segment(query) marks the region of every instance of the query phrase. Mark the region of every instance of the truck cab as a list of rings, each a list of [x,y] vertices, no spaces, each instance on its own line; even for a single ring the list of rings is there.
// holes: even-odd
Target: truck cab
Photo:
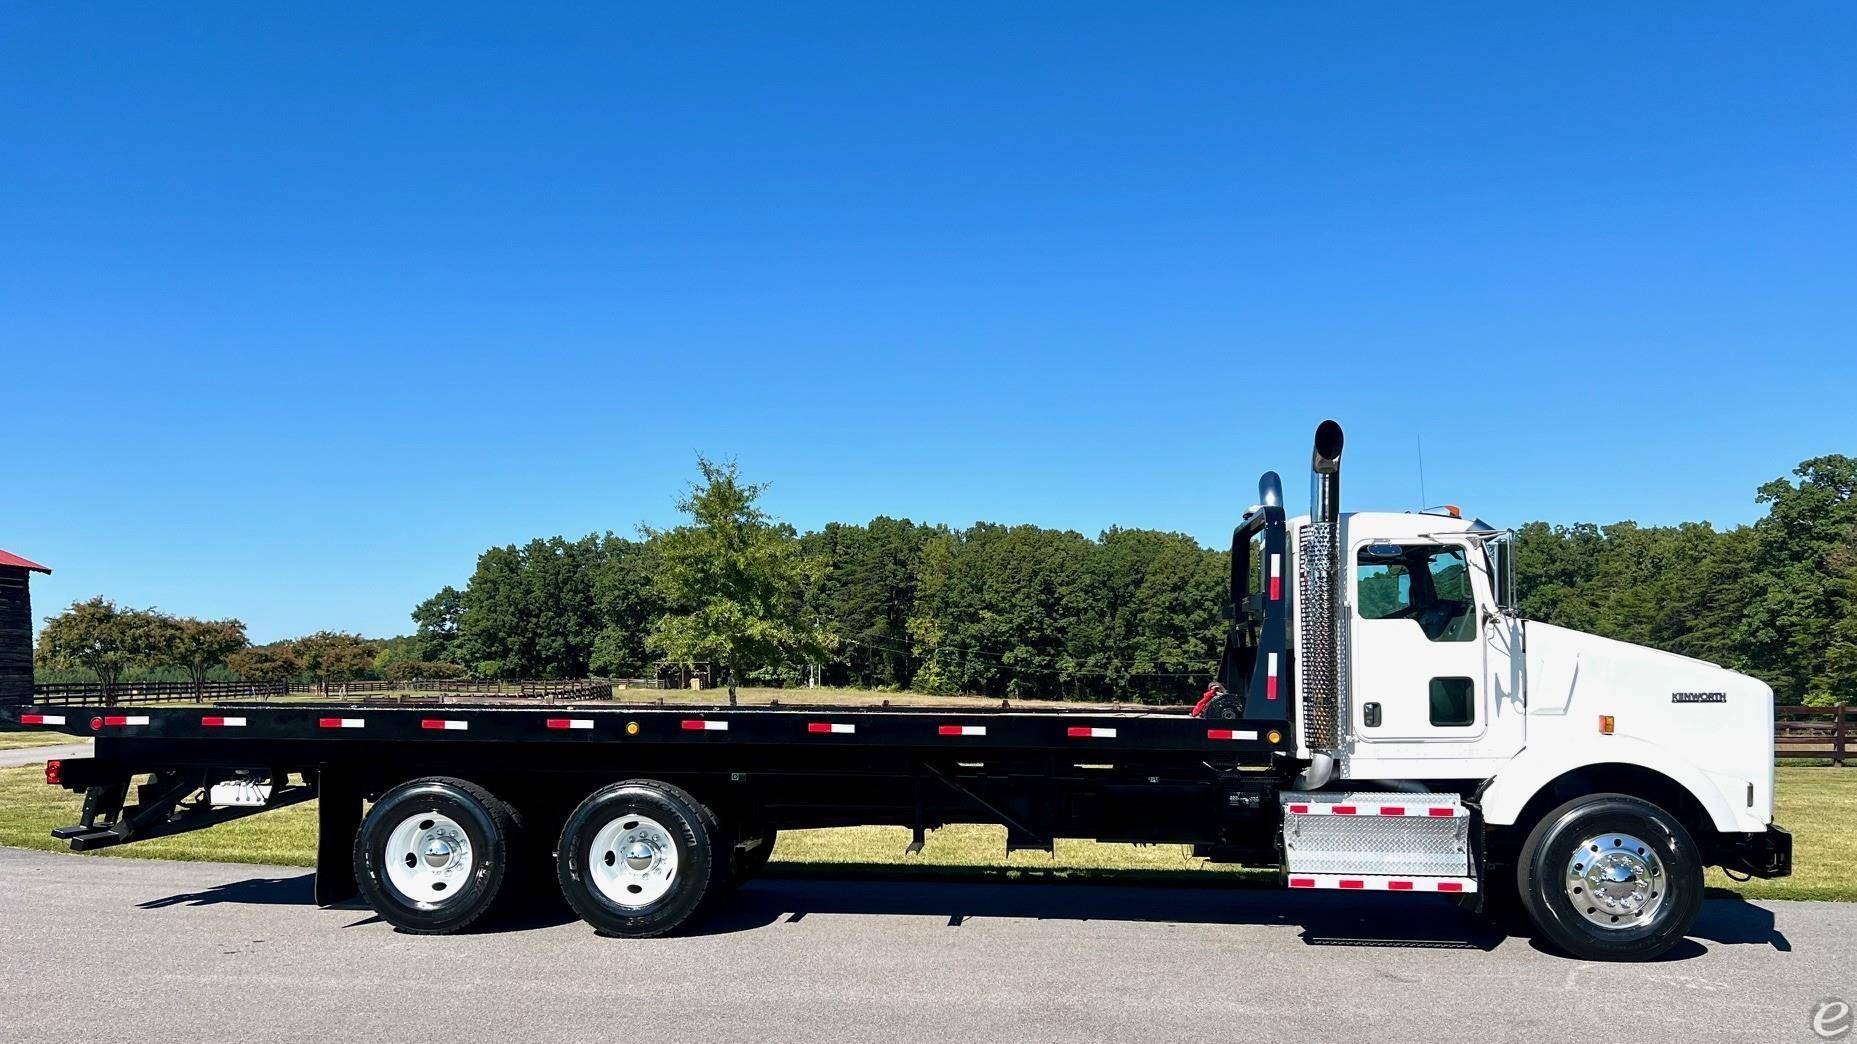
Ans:
[[[1298,754],[1308,764],[1286,796],[1286,840],[1299,835],[1296,809],[1321,810],[1326,796],[1340,791],[1342,808],[1369,807],[1375,793],[1451,795],[1474,820],[1461,839],[1389,822],[1324,844],[1321,867],[1383,868],[1389,851],[1409,844],[1464,847],[1463,869],[1485,901],[1516,897],[1561,945],[1581,955],[1621,957],[1661,951],[1694,913],[1706,864],[1769,877],[1790,873],[1791,837],[1773,823],[1773,692],[1764,682],[1711,663],[1523,619],[1517,611],[1513,535],[1449,507],[1413,512],[1339,511],[1341,429],[1329,421],[1318,430],[1312,464],[1311,513],[1284,521],[1294,580],[1287,639],[1300,711]],[[1361,845],[1359,864],[1334,860],[1336,843]],[[1281,497],[1275,474],[1262,482],[1265,505]],[[1287,862],[1294,875],[1299,856],[1290,842]]]

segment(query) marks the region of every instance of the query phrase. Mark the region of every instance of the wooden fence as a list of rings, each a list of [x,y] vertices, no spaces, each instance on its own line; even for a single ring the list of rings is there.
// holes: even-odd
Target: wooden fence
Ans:
[[[288,694],[288,683],[208,682],[198,689],[190,682],[120,682],[108,690],[99,682],[43,683],[34,685],[34,702],[84,706],[106,706],[191,700],[198,696],[208,698],[246,697],[257,698]]]
[[[1847,765],[1847,756],[1853,746],[1853,725],[1857,715],[1848,707],[1825,708],[1798,706],[1778,706],[1775,715],[1776,759],[1829,759],[1834,766]]]
[[[34,703],[85,706],[113,706],[162,702],[183,702],[198,698],[244,698],[267,699],[274,696],[305,695],[342,698],[408,691],[443,696],[481,696],[554,701],[611,699],[613,683],[602,679],[509,681],[458,679],[454,680],[419,680],[403,683],[374,680],[320,683],[288,682],[260,683],[234,682],[209,682],[199,689],[189,682],[121,682],[106,690],[101,682],[41,683],[34,686]]]

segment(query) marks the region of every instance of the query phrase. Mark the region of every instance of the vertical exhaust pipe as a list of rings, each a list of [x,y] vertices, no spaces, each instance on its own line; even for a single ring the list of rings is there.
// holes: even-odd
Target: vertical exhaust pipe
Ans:
[[[1267,507],[1283,507],[1283,497],[1281,480],[1275,471],[1266,471],[1259,479],[1259,505]]]
[[[1312,522],[1331,524],[1339,522],[1340,462],[1344,444],[1344,436],[1340,425],[1332,420],[1324,420],[1315,432],[1311,469],[1310,513]]]
[[[1313,760],[1297,783],[1306,790],[1319,788],[1332,778],[1334,767],[1331,754],[1338,746],[1340,707],[1346,682],[1342,624],[1343,560],[1340,529],[1340,462],[1344,445],[1343,428],[1334,420],[1325,420],[1316,428],[1311,459],[1310,519],[1300,539],[1302,565],[1299,632],[1303,737]]]

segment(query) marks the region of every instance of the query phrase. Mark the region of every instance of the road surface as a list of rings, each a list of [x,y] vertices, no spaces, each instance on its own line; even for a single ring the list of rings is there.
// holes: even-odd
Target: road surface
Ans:
[[[560,1041],[1015,1041],[1555,1041],[1810,1041],[1813,1003],[1832,995],[1857,1003],[1857,904],[1708,902],[1694,938],[1662,963],[1605,966],[1566,959],[1485,929],[1440,898],[1118,886],[772,879],[753,882],[689,937],[644,941],[603,940],[563,913],[545,912],[464,937],[402,936],[360,907],[320,910],[311,905],[311,877],[301,869],[80,857],[0,849],[0,1040],[223,1041],[433,1040]]]
[[[47,759],[85,757],[91,754],[92,746],[89,740],[67,744],[43,745],[4,749],[0,749],[0,768],[44,763]]]

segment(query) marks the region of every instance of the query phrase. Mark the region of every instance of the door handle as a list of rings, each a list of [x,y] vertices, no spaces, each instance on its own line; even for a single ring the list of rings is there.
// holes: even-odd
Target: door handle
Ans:
[[[1381,704],[1377,702],[1369,702],[1364,705],[1363,710],[1364,726],[1369,727],[1378,727],[1381,723]]]

